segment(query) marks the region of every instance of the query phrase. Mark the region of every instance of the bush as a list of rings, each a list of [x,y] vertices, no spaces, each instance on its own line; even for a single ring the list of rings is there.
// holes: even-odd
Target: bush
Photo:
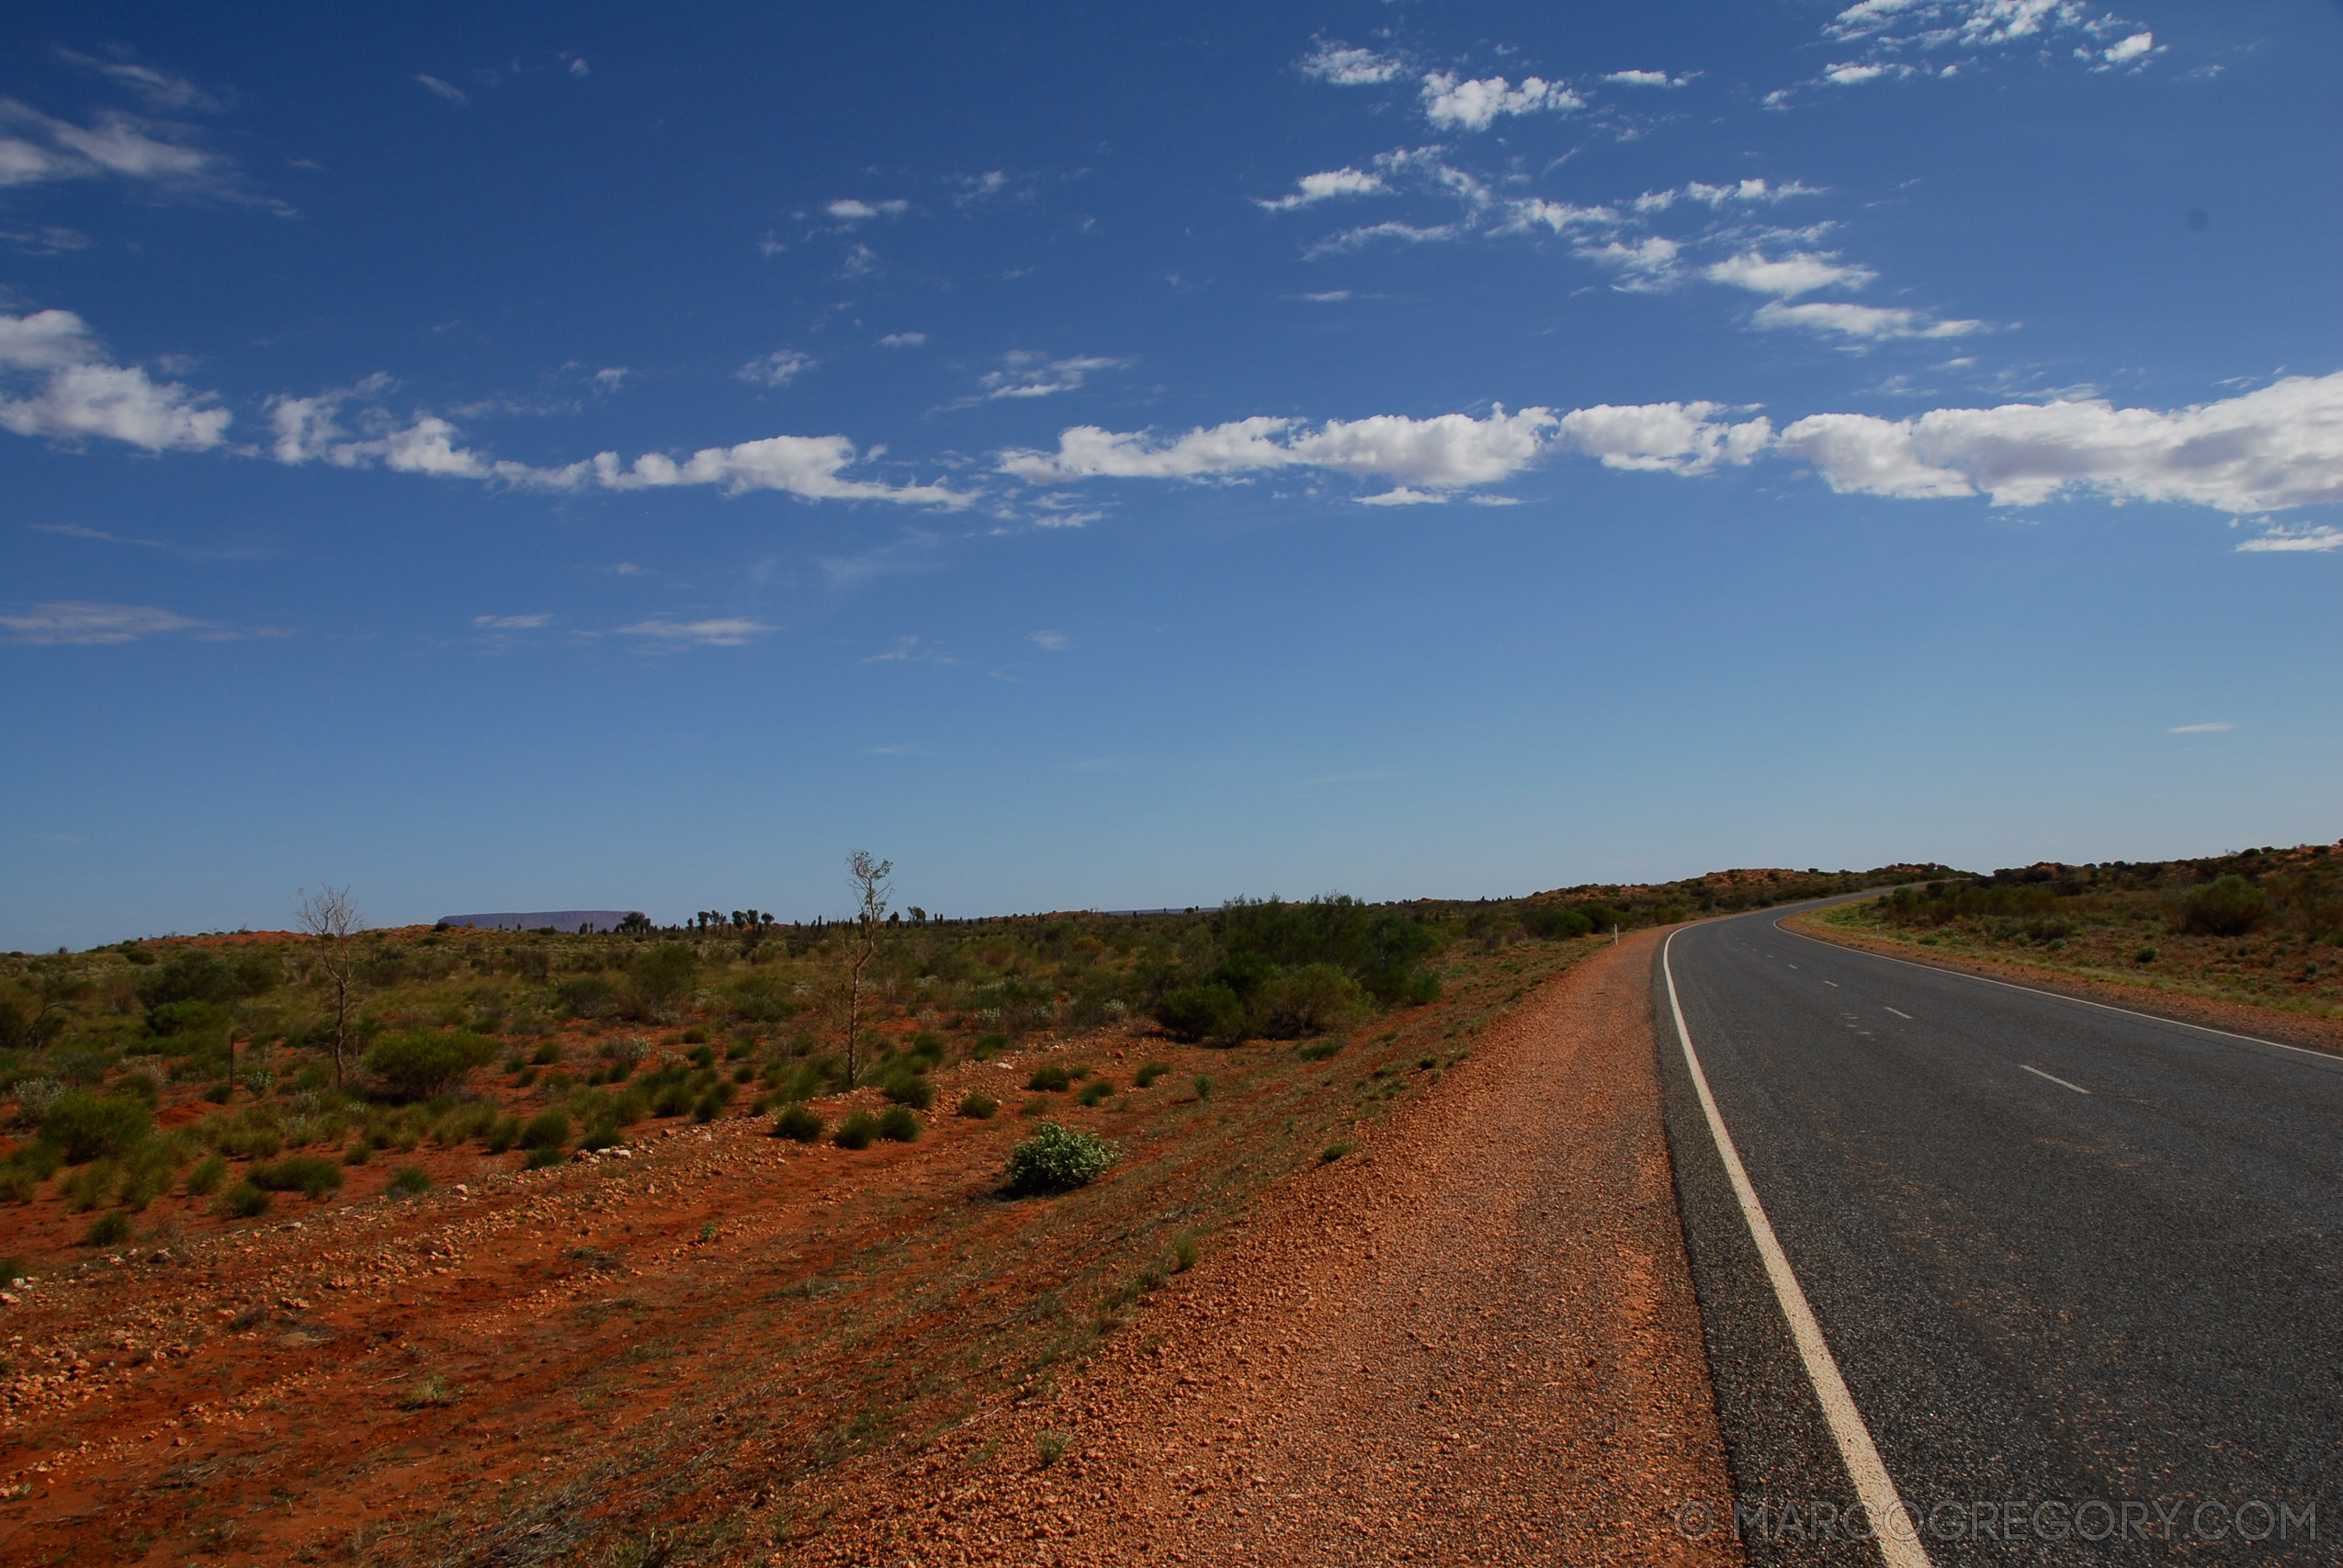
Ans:
[[[1191,1080],[1197,1100],[1205,1100],[1210,1098],[1213,1088],[1213,1080],[1207,1075],[1197,1075]]]
[[[1010,1043],[1007,1034],[999,1032],[989,1032],[980,1035],[974,1047],[972,1054],[977,1060],[984,1060],[1007,1049]]]
[[[791,1104],[776,1117],[772,1129],[773,1135],[805,1144],[812,1143],[821,1137],[826,1125],[824,1118],[819,1113],[801,1104]]]
[[[561,1163],[564,1156],[559,1147],[539,1147],[529,1151],[524,1163],[524,1169],[536,1170],[549,1168]]]
[[[692,1114],[695,1122],[705,1123],[713,1121],[721,1113],[725,1103],[722,1098],[711,1090],[701,1095],[692,1107]]]
[[[958,1116],[974,1119],[989,1120],[994,1117],[999,1108],[996,1100],[979,1092],[971,1091],[963,1098],[956,1110]]]
[[[1320,1163],[1330,1163],[1342,1157],[1353,1150],[1354,1145],[1347,1140],[1337,1140],[1325,1146],[1320,1152],[1319,1157]]]
[[[1217,981],[1167,992],[1156,1004],[1155,1018],[1173,1038],[1192,1042],[1233,1043],[1243,1038],[1245,1024],[1244,1006],[1235,991],[1225,982]]]
[[[1522,924],[1533,936],[1548,941],[1564,940],[1586,936],[1593,928],[1593,921],[1582,909],[1567,908],[1552,905],[1529,907],[1522,912]]]
[[[384,1035],[367,1054],[364,1064],[394,1092],[412,1100],[429,1099],[451,1088],[474,1069],[494,1060],[499,1053],[494,1040],[466,1031],[433,1031],[416,1030]]]
[[[267,1212],[273,1202],[272,1195],[249,1180],[238,1184],[223,1194],[217,1206],[221,1214],[231,1217],[247,1219],[256,1218]]]
[[[649,1020],[669,1017],[677,1011],[689,993],[696,959],[690,944],[672,942],[636,954],[627,964],[627,1009],[632,1017]]]
[[[936,1096],[934,1086],[927,1078],[907,1072],[889,1078],[884,1085],[885,1097],[895,1105],[924,1110],[931,1108]]]
[[[570,1137],[572,1124],[569,1114],[558,1109],[549,1109],[530,1121],[522,1131],[519,1140],[524,1146],[532,1150],[550,1149],[558,1152]]]
[[[840,1148],[857,1150],[867,1148],[878,1134],[877,1120],[866,1111],[856,1111],[848,1116],[832,1135],[832,1142]]]
[[[1045,1121],[1013,1149],[1007,1164],[1009,1191],[1020,1195],[1062,1192],[1084,1186],[1103,1173],[1117,1156],[1113,1145],[1092,1134],[1069,1129],[1054,1122]]]
[[[190,1196],[208,1196],[219,1189],[228,1168],[226,1159],[218,1154],[214,1154],[197,1164],[186,1178],[185,1190]]]
[[[415,1196],[429,1191],[434,1184],[429,1173],[419,1166],[406,1166],[396,1172],[388,1184],[387,1190],[398,1196]]]
[[[515,1116],[504,1115],[492,1122],[484,1133],[484,1143],[489,1153],[500,1155],[509,1150],[520,1138],[523,1125]]]
[[[1151,1087],[1152,1083],[1171,1070],[1170,1064],[1160,1061],[1152,1060],[1141,1066],[1135,1077],[1137,1087],[1142,1089]]]
[[[1094,1107],[1112,1096],[1115,1091],[1111,1081],[1102,1078],[1086,1084],[1077,1098],[1079,1102],[1085,1107]]]
[[[1302,1045],[1296,1054],[1302,1059],[1311,1061],[1324,1060],[1339,1054],[1343,1047],[1343,1042],[1328,1038]]]
[[[530,1066],[553,1066],[560,1064],[565,1059],[562,1045],[555,1042],[547,1042],[537,1047],[528,1059]]]
[[[144,1102],[133,1097],[113,1096],[100,1098],[84,1091],[70,1091],[58,1097],[42,1118],[40,1137],[60,1150],[67,1163],[77,1164],[126,1153],[148,1137],[153,1124],[153,1113]]]
[[[907,1106],[895,1105],[880,1115],[877,1123],[877,1134],[883,1139],[906,1143],[916,1141],[922,1134],[922,1123],[917,1114]]]
[[[85,1232],[83,1245],[95,1247],[114,1246],[129,1238],[131,1226],[127,1215],[117,1210],[100,1215],[92,1221]]]
[[[362,1137],[353,1142],[342,1155],[343,1164],[351,1167],[361,1167],[370,1163],[374,1152],[372,1145]]]
[[[2268,891],[2233,873],[2197,889],[2182,899],[2174,913],[2173,924],[2181,932],[2232,937],[2246,935],[2268,920],[2273,911]]]
[[[341,1188],[345,1174],[335,1162],[313,1156],[292,1156],[253,1168],[248,1179],[255,1187],[273,1191],[299,1190],[314,1201]]]
[[[1255,998],[1264,1034],[1271,1039],[1289,1039],[1324,1033],[1344,1025],[1366,1010],[1365,997],[1357,983],[1332,964],[1314,964],[1274,976],[1261,987]]]
[[[1031,1092],[1063,1092],[1070,1087],[1071,1079],[1068,1070],[1062,1066],[1051,1065],[1038,1067],[1030,1075],[1025,1087]]]
[[[605,1017],[616,1009],[617,989],[606,976],[597,974],[582,976],[561,982],[555,989],[556,1004],[575,1018],[591,1019]]]
[[[2157,961],[2160,952],[2154,944],[2143,944],[2134,953],[2134,962],[2143,964],[2152,964]]]

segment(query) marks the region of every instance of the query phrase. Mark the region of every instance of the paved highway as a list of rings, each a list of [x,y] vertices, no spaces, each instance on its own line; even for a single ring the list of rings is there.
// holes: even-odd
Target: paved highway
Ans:
[[[1716,1111],[1853,1407],[1927,1562],[1949,1563],[2343,1562],[2343,1062],[1849,951],[1778,930],[1774,910],[1683,929],[1654,971],[1654,1005],[1679,1191],[1751,1562],[1879,1564],[1848,1462],[1730,1178],[1673,1021],[1669,978]],[[1694,1514],[1685,1529],[1723,1528]]]

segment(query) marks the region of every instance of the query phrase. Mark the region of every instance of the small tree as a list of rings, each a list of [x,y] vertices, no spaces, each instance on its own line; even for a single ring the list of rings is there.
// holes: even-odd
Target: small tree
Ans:
[[[332,1047],[336,1088],[343,1086],[349,1033],[349,1012],[357,974],[358,956],[354,937],[363,927],[363,919],[353,903],[348,886],[337,889],[327,884],[317,895],[297,894],[296,927],[316,942],[321,971],[333,989],[334,1012]]]
[[[845,1050],[848,1085],[857,1080],[861,993],[866,969],[876,954],[887,915],[891,861],[875,861],[867,851],[856,850],[848,857],[849,886],[856,893],[855,931],[850,955]]]

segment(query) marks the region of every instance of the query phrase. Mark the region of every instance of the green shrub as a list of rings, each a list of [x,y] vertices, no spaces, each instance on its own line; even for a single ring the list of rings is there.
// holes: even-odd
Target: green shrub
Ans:
[[[1103,1173],[1117,1156],[1113,1145],[1092,1134],[1069,1129],[1054,1122],[1045,1121],[1013,1149],[1007,1164],[1009,1191],[1018,1195],[1060,1192],[1084,1186]]]
[[[1288,1039],[1328,1032],[1349,1022],[1367,1010],[1365,995],[1359,985],[1335,964],[1323,963],[1307,965],[1275,976],[1261,986],[1254,998],[1254,1010],[1260,1018],[1262,1032],[1271,1039]]]
[[[460,1082],[470,1072],[497,1058],[496,1042],[470,1032],[414,1030],[386,1034],[367,1053],[363,1063],[393,1092],[413,1100],[429,1099]]]
[[[905,1143],[916,1141],[923,1129],[919,1115],[907,1106],[894,1105],[877,1118],[877,1135],[883,1139]]]
[[[1353,1150],[1354,1145],[1348,1140],[1337,1140],[1325,1146],[1319,1155],[1319,1163],[1330,1163],[1342,1157]]]
[[[484,1134],[485,1145],[489,1153],[500,1155],[507,1151],[520,1139],[523,1125],[517,1118],[510,1115],[503,1115],[490,1124]]]
[[[606,976],[595,974],[581,976],[560,982],[555,989],[556,1005],[575,1018],[593,1019],[605,1017],[616,1009],[617,989]]]
[[[253,1185],[270,1191],[298,1190],[314,1201],[341,1188],[345,1177],[338,1164],[322,1157],[304,1156],[290,1156],[254,1168],[247,1177]]]
[[[583,1149],[596,1151],[622,1145],[624,1140],[617,1127],[606,1122],[593,1124],[580,1139],[578,1146]]]
[[[2159,956],[2159,951],[2154,944],[2143,944],[2134,953],[2134,963],[2142,964],[2156,963]]]
[[[10,1287],[28,1277],[29,1266],[26,1258],[20,1255],[0,1256],[0,1287]]]
[[[361,1167],[370,1163],[373,1156],[373,1145],[362,1137],[352,1142],[342,1156],[344,1165],[353,1167]]]
[[[548,1042],[541,1044],[533,1052],[528,1059],[530,1065],[542,1066],[559,1065],[564,1060],[564,1050],[559,1043]]]
[[[625,1005],[631,1017],[649,1020],[671,1016],[681,1007],[689,993],[696,962],[696,953],[688,943],[671,942],[638,953],[627,964]]]
[[[1087,1083],[1077,1097],[1079,1103],[1086,1107],[1095,1107],[1106,1099],[1111,1098],[1115,1091],[1111,1081],[1102,1078]]]
[[[1066,1067],[1054,1065],[1047,1065],[1036,1068],[1025,1084],[1026,1090],[1034,1092],[1064,1092],[1070,1087],[1071,1078]]]
[[[402,1168],[394,1174],[387,1187],[387,1191],[399,1196],[415,1196],[429,1191],[434,1184],[429,1173],[420,1166],[408,1166]]]
[[[256,1218],[267,1212],[273,1202],[272,1195],[247,1179],[230,1189],[220,1199],[218,1209],[223,1214],[231,1217],[247,1219]]]
[[[2172,917],[2175,929],[2187,933],[2235,937],[2247,934],[2269,919],[2273,908],[2267,890],[2232,873],[2190,893],[2180,901]]]
[[[1584,910],[1544,904],[1524,909],[1522,914],[1522,923],[1534,936],[1549,941],[1572,939],[1588,935],[1593,928],[1593,921]]]
[[[688,1059],[695,1067],[705,1069],[714,1066],[716,1058],[713,1049],[703,1043],[696,1046],[687,1053]]]
[[[694,1097],[687,1083],[680,1080],[664,1084],[658,1090],[652,1101],[652,1111],[657,1117],[665,1118],[684,1115],[691,1110]]]
[[[972,1119],[990,1120],[995,1116],[999,1109],[997,1100],[979,1092],[971,1091],[961,1100],[956,1112],[960,1116]]]
[[[1210,1098],[1213,1089],[1213,1079],[1207,1075],[1197,1075],[1191,1080],[1197,1100],[1205,1100]]]
[[[906,1072],[891,1077],[884,1085],[885,1097],[895,1105],[911,1107],[922,1111],[933,1107],[935,1096],[934,1086],[927,1078]]]
[[[189,1172],[185,1182],[185,1190],[190,1196],[208,1196],[218,1190],[228,1168],[228,1160],[217,1154],[213,1154],[197,1164]]]
[[[1171,1070],[1170,1063],[1151,1060],[1141,1066],[1134,1077],[1138,1088],[1144,1089]]]
[[[121,1155],[143,1141],[153,1128],[153,1114],[146,1104],[134,1097],[110,1096],[101,1098],[80,1090],[62,1094],[41,1118],[40,1138],[59,1149],[67,1163],[81,1164],[100,1157]]]
[[[710,1091],[701,1095],[691,1109],[695,1122],[705,1123],[713,1121],[723,1111],[725,1100],[716,1092]]]
[[[772,1128],[773,1135],[805,1144],[819,1140],[826,1125],[823,1116],[802,1104],[791,1104],[778,1114]]]
[[[558,1109],[549,1109],[531,1120],[521,1132],[520,1142],[526,1147],[534,1151],[550,1149],[558,1152],[570,1137],[572,1127],[572,1120],[566,1112]]]
[[[128,1216],[119,1210],[99,1215],[92,1221],[85,1232],[82,1239],[84,1245],[95,1247],[115,1246],[127,1239],[131,1228]]]
[[[1314,1061],[1328,1059],[1340,1053],[1343,1047],[1341,1040],[1325,1039],[1301,1045],[1296,1054],[1301,1059]]]
[[[853,1150],[867,1148],[878,1134],[878,1121],[866,1111],[855,1111],[848,1116],[832,1134],[832,1142],[838,1147]]]
[[[1157,1020],[1174,1039],[1192,1042],[1232,1043],[1244,1038],[1245,1007],[1234,989],[1223,981],[1215,981],[1167,992],[1158,1002],[1153,1012]]]
[[[1008,1049],[1010,1043],[1009,1038],[1005,1033],[989,1032],[980,1035],[973,1048],[972,1055],[977,1060],[985,1060]]]
[[[562,1150],[557,1147],[540,1147],[529,1150],[524,1162],[524,1168],[527,1170],[542,1169],[560,1164],[564,1157]]]

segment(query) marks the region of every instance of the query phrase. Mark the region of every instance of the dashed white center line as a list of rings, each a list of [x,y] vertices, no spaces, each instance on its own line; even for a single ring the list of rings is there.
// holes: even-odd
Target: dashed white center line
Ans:
[[[2023,1070],[2079,1094],[2088,1096],[2090,1091],[2062,1078],[2028,1065],[2020,1064]]]
[[[1839,988],[1837,983],[1825,980],[1822,983],[1834,988]]]
[[[1896,1015],[1907,1021],[1913,1021],[1912,1016],[1891,1007],[1886,1007],[1883,1004],[1885,1010]]]

